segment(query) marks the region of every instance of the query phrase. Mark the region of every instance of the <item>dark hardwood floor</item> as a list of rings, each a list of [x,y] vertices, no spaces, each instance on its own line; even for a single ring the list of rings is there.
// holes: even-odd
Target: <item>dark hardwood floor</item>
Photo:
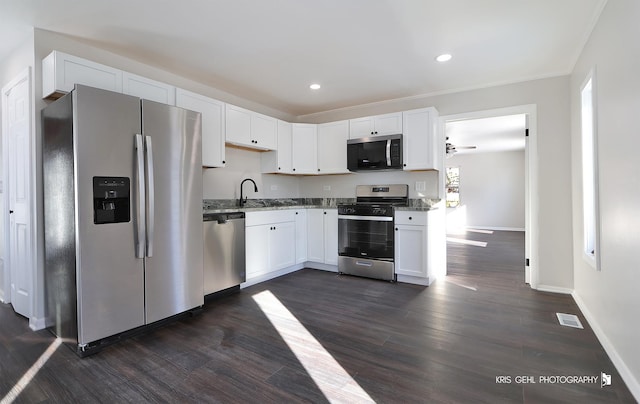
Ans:
[[[496,232],[492,234],[470,233],[458,237],[487,242],[486,248],[448,243],[449,276],[428,287],[384,282],[307,269],[251,287],[207,305],[200,315],[180,320],[153,331],[117,343],[83,360],[65,346],[60,346],[20,394],[15,402],[110,402],[328,402],[324,388],[334,389],[333,400],[347,402],[364,401],[368,397],[378,403],[446,402],[451,403],[631,403],[635,401],[570,296],[536,292],[523,283],[524,234],[516,232]],[[0,305],[0,401],[55,339],[47,331],[31,332],[25,319],[14,314],[10,306]],[[612,385],[600,388],[600,382],[583,384],[539,384],[539,376],[600,376],[600,371],[612,375]],[[555,312],[577,313],[586,329],[582,330],[558,326]],[[349,382],[336,372],[326,354],[333,358],[355,382]],[[537,384],[517,383],[516,376],[533,376]],[[275,302],[263,311],[257,303],[265,296]],[[512,383],[497,383],[498,376],[509,376]],[[357,386],[366,392],[365,397],[354,392]],[[278,301],[296,318],[297,322],[278,305]],[[281,322],[280,333],[271,321]]]

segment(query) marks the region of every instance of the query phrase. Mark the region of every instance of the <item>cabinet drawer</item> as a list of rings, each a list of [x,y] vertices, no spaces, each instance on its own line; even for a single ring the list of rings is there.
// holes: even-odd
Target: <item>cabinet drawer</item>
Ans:
[[[286,222],[295,222],[295,210],[291,209],[285,210],[262,211],[256,212],[246,212],[245,221],[245,226],[253,226]]]
[[[427,212],[411,211],[396,211],[395,214],[395,224],[414,225],[427,225]]]

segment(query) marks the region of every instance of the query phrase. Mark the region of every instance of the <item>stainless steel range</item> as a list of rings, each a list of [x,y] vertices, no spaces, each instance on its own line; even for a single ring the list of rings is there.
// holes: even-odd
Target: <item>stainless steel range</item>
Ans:
[[[392,281],[396,280],[394,265],[394,206],[408,206],[408,184],[394,184],[392,185],[361,185],[356,188],[356,204],[338,205],[338,271],[342,273]]]

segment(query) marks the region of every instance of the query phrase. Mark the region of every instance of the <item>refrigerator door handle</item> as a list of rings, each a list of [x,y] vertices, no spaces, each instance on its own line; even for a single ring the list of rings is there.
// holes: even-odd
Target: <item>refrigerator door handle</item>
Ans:
[[[145,136],[146,166],[147,192],[147,200],[148,204],[147,217],[146,252],[146,257],[152,257],[153,255],[154,234],[155,210],[154,185],[154,180],[153,167],[154,169],[153,158],[152,141],[151,136]]]
[[[141,134],[136,134],[135,137],[136,161],[137,172],[136,181],[138,197],[137,209],[135,221],[137,228],[137,236],[135,249],[136,251],[136,258],[144,258],[144,251],[146,242],[145,239],[144,223],[146,215],[145,206],[146,197],[145,194],[144,167],[144,148],[143,139]]]

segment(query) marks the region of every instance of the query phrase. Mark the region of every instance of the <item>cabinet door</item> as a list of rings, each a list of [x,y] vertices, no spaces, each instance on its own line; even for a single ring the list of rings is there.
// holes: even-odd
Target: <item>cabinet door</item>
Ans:
[[[427,277],[427,267],[426,263],[427,245],[427,226],[404,225],[398,224],[395,227],[395,273],[401,275],[407,275],[417,277]]]
[[[325,174],[348,173],[347,166],[347,142],[349,130],[349,121],[341,121],[318,125],[317,141],[318,153],[318,174]]]
[[[390,114],[379,115],[374,117],[374,135],[386,135],[403,134],[403,117],[402,113],[392,113]]]
[[[202,166],[207,167],[224,167],[225,163],[225,148],[224,129],[225,103],[194,93],[181,89],[176,89],[176,106],[202,113]]]
[[[436,155],[438,147],[438,134],[435,132],[437,119],[433,108],[425,108],[416,110],[407,111],[403,113],[404,128],[403,143],[403,161],[405,170],[418,170],[437,169],[436,164],[437,160]]]
[[[264,150],[275,150],[277,147],[277,119],[265,115],[252,112],[251,115],[251,140],[253,147]]]
[[[293,124],[292,132],[293,144],[293,165],[292,172],[295,174],[317,174],[317,125],[313,124]]]
[[[324,263],[333,265],[337,265],[338,261],[338,216],[337,209],[325,209],[323,213],[324,219]]]
[[[225,142],[233,144],[251,147],[251,111],[228,104],[226,104],[225,114]]]
[[[374,121],[373,117],[363,117],[349,120],[349,138],[352,139],[356,138],[369,137],[374,134]]]
[[[324,211],[321,209],[307,209],[307,260],[320,263],[324,262],[325,251],[324,246]]]
[[[303,209],[295,211],[295,243],[296,263],[301,263],[307,261],[307,211]]]
[[[58,51],[54,51],[42,60],[42,93],[43,98],[57,98],[62,95],[69,92],[73,89],[75,84],[81,84],[93,87],[116,92],[122,92],[122,71],[103,65],[70,55]]]
[[[123,93],[145,99],[170,105],[175,105],[175,87],[167,84],[126,72],[123,72],[123,82],[122,91]]]
[[[292,124],[277,119],[277,150],[261,153],[261,167],[262,173],[273,173],[292,174]]]
[[[257,226],[247,226],[245,230],[246,252],[246,276],[247,280],[269,272],[269,266],[270,262],[269,255],[269,245],[270,225],[261,225]]]
[[[295,234],[295,222],[283,222],[279,223],[276,223],[270,226],[269,239],[269,253],[270,271],[274,271],[291,266],[295,264],[296,256],[294,247],[296,243]]]

